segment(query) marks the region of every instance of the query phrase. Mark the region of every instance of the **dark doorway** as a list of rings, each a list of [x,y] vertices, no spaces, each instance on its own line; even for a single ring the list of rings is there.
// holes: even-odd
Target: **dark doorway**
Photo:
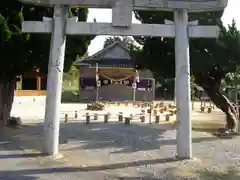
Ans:
[[[23,78],[22,81],[22,90],[37,90],[37,79],[35,78]]]
[[[47,88],[47,78],[43,77],[41,79],[41,90],[46,90]]]

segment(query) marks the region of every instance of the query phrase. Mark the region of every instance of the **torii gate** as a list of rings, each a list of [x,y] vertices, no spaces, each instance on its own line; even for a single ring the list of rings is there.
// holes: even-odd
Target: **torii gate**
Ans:
[[[44,132],[45,142],[43,149],[44,152],[54,156],[58,155],[59,143],[59,130],[62,78],[65,51],[66,35],[103,35],[136,36],[167,37],[175,38],[176,70],[176,91],[177,119],[179,123],[177,129],[177,156],[180,158],[192,158],[191,118],[190,97],[190,75],[189,52],[189,38],[217,38],[219,30],[217,26],[197,26],[197,22],[188,22],[188,11],[192,12],[199,11],[210,11],[223,10],[227,5],[228,0],[152,0],[154,1],[146,0],[19,0],[20,2],[44,6],[54,6],[54,14],[51,20],[38,22],[36,21],[24,21],[22,27],[23,32],[34,33],[52,33],[47,86],[47,93]],[[79,22],[75,19],[68,19],[68,6],[77,6],[93,8],[112,8],[112,23],[95,23]],[[132,10],[153,10],[174,11],[174,22],[166,21],[165,25],[157,24],[132,24]]]

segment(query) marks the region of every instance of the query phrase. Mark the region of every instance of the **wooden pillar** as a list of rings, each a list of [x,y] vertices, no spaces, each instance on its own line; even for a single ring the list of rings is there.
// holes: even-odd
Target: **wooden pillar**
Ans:
[[[41,90],[41,78],[42,77],[38,76],[37,75],[36,80],[37,86],[36,84],[37,90]]]
[[[16,82],[15,90],[22,90],[23,76],[19,76],[19,80],[17,81]]]

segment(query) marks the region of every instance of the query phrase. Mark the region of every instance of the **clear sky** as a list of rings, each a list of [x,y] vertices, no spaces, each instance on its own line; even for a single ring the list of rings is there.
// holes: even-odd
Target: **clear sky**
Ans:
[[[237,23],[238,28],[240,29],[240,12],[239,14],[240,8],[240,0],[228,0],[229,2],[227,7],[224,12],[222,19],[225,25],[230,24],[231,24],[232,20],[235,19]],[[88,22],[93,22],[94,17],[97,21],[98,22],[111,22],[111,10],[105,9],[89,9]],[[104,41],[106,37],[107,36],[99,36],[92,40],[92,41],[88,49],[89,55],[91,55],[96,52],[102,49]],[[133,23],[139,23],[135,18],[133,15]]]

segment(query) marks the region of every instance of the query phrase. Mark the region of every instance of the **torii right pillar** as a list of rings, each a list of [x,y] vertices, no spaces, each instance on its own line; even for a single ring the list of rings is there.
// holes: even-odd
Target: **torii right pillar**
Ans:
[[[192,139],[191,126],[191,111],[190,104],[191,100],[190,91],[190,70],[189,49],[188,26],[188,13],[186,9],[179,9],[174,11],[175,33],[175,58],[176,74],[175,72],[176,78],[175,82],[176,84],[176,97],[177,115],[177,119],[179,123],[177,129],[177,156],[183,158],[192,158],[192,148],[191,144]]]
[[[188,13],[187,9],[176,9],[174,12],[174,22],[165,19],[165,24],[171,25],[175,26],[175,70],[175,97],[177,109],[177,120],[178,124],[177,129],[177,157],[183,159],[187,159],[192,158],[192,136],[191,113],[191,105],[190,72],[190,66],[189,43],[189,38],[217,38],[219,34],[219,30],[218,26],[198,26],[198,21],[188,22]]]

